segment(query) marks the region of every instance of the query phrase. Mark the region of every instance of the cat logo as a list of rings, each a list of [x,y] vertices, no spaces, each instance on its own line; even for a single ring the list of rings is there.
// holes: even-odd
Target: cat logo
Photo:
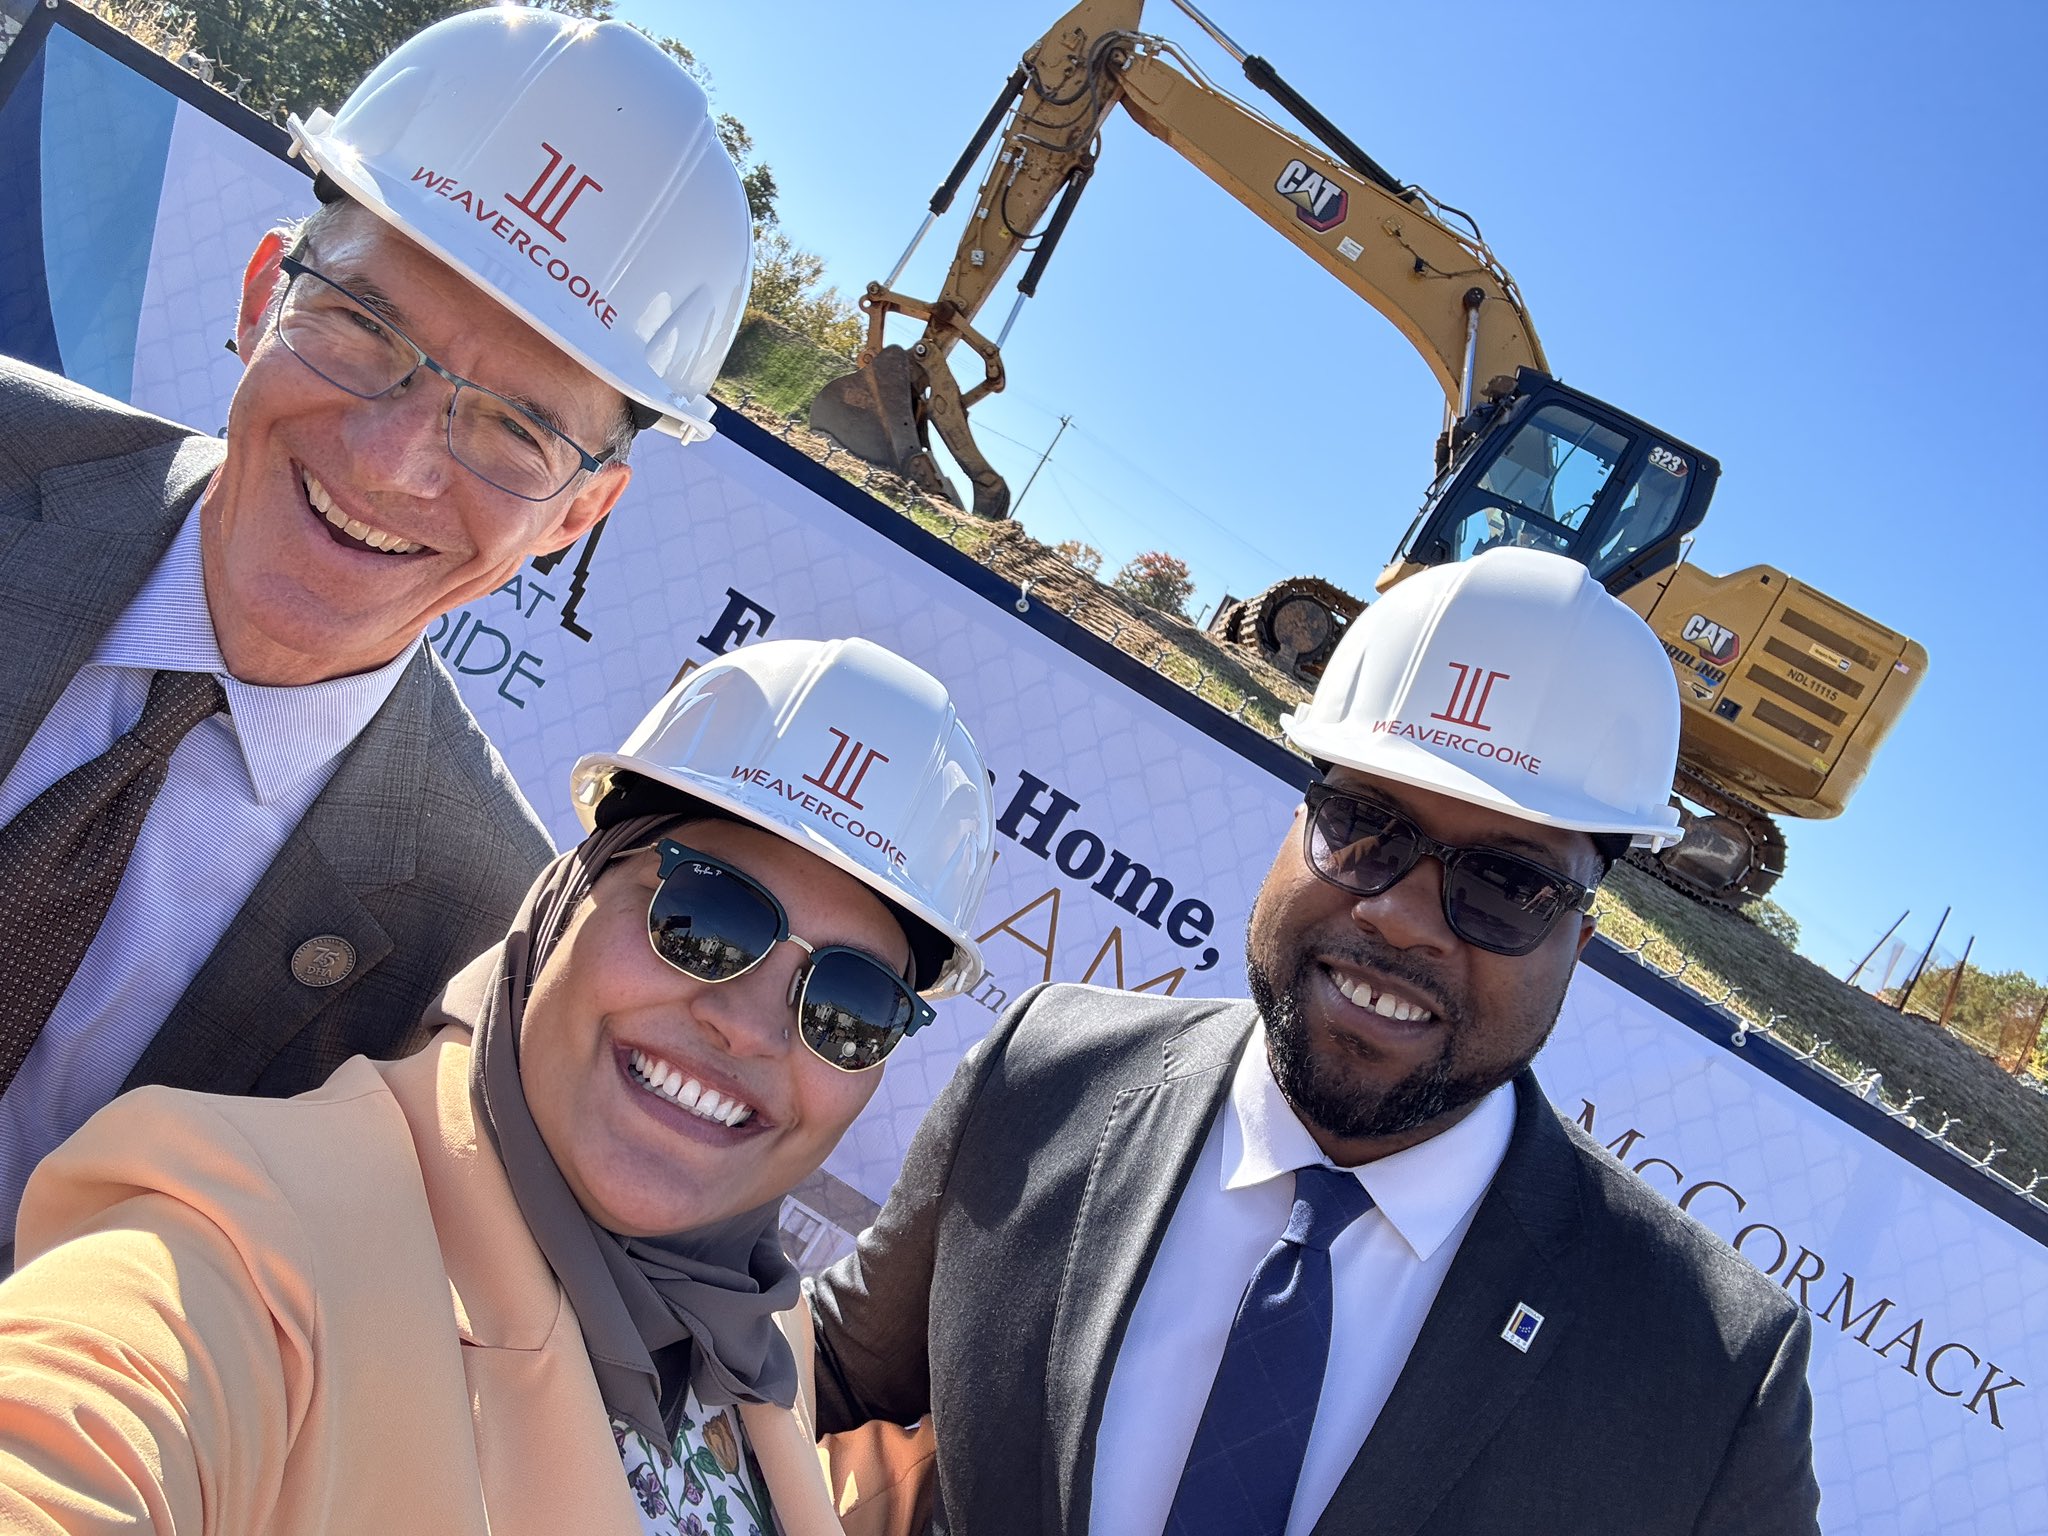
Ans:
[[[1682,631],[1681,638],[1699,648],[1703,656],[1723,666],[1733,662],[1740,654],[1741,638],[1736,632],[1697,613],[1689,618]]]
[[[1348,194],[1339,184],[1310,168],[1299,159],[1289,160],[1275,183],[1275,191],[1297,206],[1297,218],[1313,229],[1326,232],[1341,224],[1348,213]]]

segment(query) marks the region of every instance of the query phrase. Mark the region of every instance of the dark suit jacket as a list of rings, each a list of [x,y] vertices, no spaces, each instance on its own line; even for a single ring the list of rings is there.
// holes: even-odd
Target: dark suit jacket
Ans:
[[[977,1536],[1087,1531],[1093,1474],[1104,1396],[1132,1307],[1255,1017],[1250,1003],[1179,1000],[1060,985],[1027,993],[962,1065],[923,1122],[889,1203],[854,1253],[815,1283],[820,1432],[931,1415],[938,1435],[939,1530]],[[1316,1534],[1640,1536],[1816,1532],[1805,1313],[1715,1237],[1670,1206],[1558,1115],[1524,1073],[1511,1143],[1386,1406],[1316,1528]],[[1514,1307],[1524,1301],[1545,1318],[1526,1355],[1500,1338]],[[1209,1373],[1186,1388],[1207,1397]]]
[[[349,1055],[395,1056],[421,1044],[421,1011],[452,971],[503,935],[528,884],[553,851],[547,836],[429,648],[421,646],[385,704],[351,746],[127,1081],[279,1097],[316,1087]],[[0,776],[10,770],[44,716],[153,569],[224,454],[222,442],[134,410],[14,360],[0,357]],[[337,934],[354,947],[358,962],[343,982],[317,989],[294,979],[289,960],[302,941]]]

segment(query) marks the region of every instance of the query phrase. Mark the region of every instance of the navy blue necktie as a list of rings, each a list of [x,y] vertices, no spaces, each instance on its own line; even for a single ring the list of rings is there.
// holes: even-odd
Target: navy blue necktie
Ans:
[[[1332,1314],[1331,1242],[1373,1204],[1357,1177],[1316,1164],[1296,1170],[1294,1203],[1286,1231],[1255,1271],[1234,1321],[1167,1520],[1164,1536],[1283,1536],[1313,1422],[1328,1353]]]

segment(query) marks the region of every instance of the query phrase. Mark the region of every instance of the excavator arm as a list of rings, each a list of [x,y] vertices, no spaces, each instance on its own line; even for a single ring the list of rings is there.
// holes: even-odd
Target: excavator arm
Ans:
[[[1005,383],[998,336],[992,342],[974,322],[1018,255],[1032,252],[1016,305],[1031,295],[1097,162],[1102,126],[1119,106],[1385,316],[1423,355],[1457,418],[1509,388],[1520,369],[1548,372],[1544,355],[1515,284],[1472,226],[1416,188],[1402,186],[1333,130],[1345,158],[1290,132],[1208,81],[1171,42],[1137,31],[1143,0],[1081,0],[1031,48],[935,198],[924,228],[942,213],[1006,112],[1008,120],[937,299],[926,303],[894,290],[910,250],[887,280],[870,285],[861,302],[869,323],[858,372],[826,388],[812,407],[812,424],[858,455],[897,469],[933,491],[958,499],[930,457],[928,429],[935,427],[975,484],[974,510],[990,518],[1007,515],[1008,491],[972,441],[966,410]],[[982,360],[982,377],[963,391],[946,360],[963,343]],[[923,322],[923,331],[908,348],[888,346],[883,332],[891,314]],[[1300,102],[1263,60],[1250,59],[1246,72]]]

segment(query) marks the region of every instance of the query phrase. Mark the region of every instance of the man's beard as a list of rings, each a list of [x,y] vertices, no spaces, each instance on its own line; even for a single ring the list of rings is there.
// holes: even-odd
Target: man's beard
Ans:
[[[1246,956],[1250,992],[1265,1024],[1270,1068],[1284,1097],[1309,1127],[1343,1139],[1378,1139],[1406,1133],[1473,1103],[1516,1074],[1527,1062],[1516,1063],[1512,1071],[1454,1075],[1452,1049],[1461,1022],[1443,998],[1442,986],[1392,950],[1375,947],[1370,961],[1377,970],[1417,985],[1433,1001],[1444,1028],[1444,1043],[1436,1056],[1387,1089],[1369,1086],[1328,1065],[1314,1050],[1303,999],[1315,961],[1303,950],[1292,974],[1281,988],[1254,956]],[[1371,1048],[1338,1036],[1330,1047],[1341,1056],[1353,1050],[1368,1056]]]

